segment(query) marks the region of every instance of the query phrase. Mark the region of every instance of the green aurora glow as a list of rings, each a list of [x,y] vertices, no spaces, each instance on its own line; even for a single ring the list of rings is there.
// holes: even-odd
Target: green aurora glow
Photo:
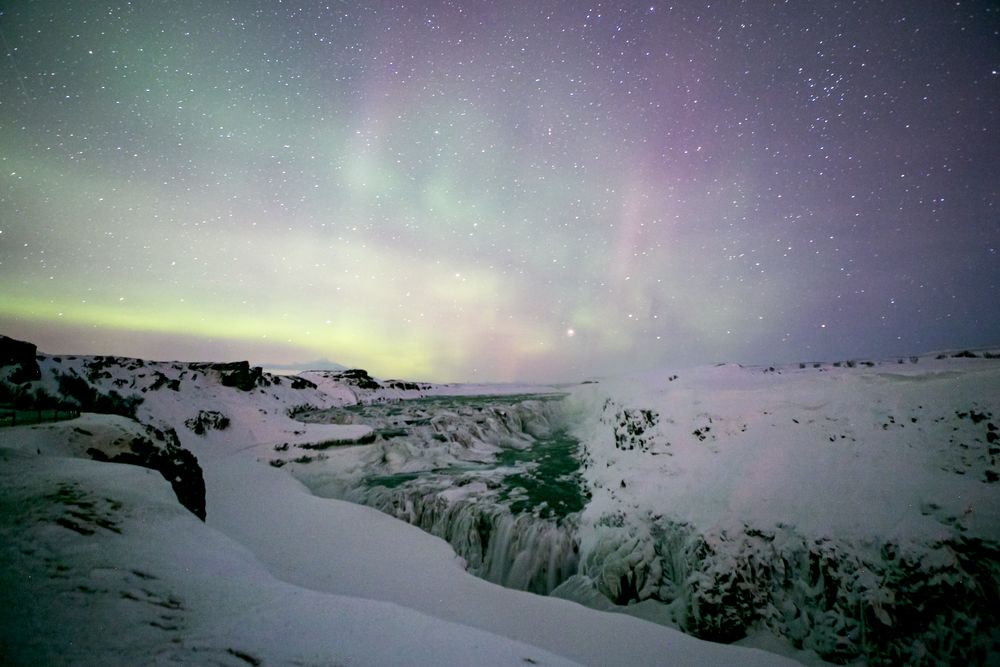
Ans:
[[[999,106],[996,40],[978,17],[943,7],[910,17],[928,36],[895,27],[889,9],[849,12],[835,19],[842,35],[819,60],[814,39],[830,39],[836,22],[811,10],[641,7],[615,2],[599,17],[573,3],[424,3],[407,8],[379,4],[133,3],[124,7],[46,1],[14,5],[0,16],[6,51],[0,82],[0,329],[56,353],[116,353],[159,358],[225,356],[267,364],[326,358],[384,375],[441,380],[559,380],[653,365],[732,360],[776,362],[814,358],[890,354],[997,341],[998,261],[996,110]],[[953,93],[922,102],[925,89],[946,86]],[[889,36],[907,48],[888,51]]]

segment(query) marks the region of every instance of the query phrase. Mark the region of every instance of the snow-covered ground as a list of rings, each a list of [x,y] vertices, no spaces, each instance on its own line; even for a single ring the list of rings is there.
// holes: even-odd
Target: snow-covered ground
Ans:
[[[244,364],[204,364],[26,354],[22,347],[6,356],[0,375],[8,402],[53,395],[107,413],[51,424],[0,429],[0,656],[13,664],[170,662],[361,664],[559,664],[780,664],[782,657],[745,648],[758,645],[809,662],[819,659],[881,663],[988,663],[1000,661],[1000,360],[980,353],[873,362],[747,368],[731,365],[637,375],[569,388],[568,398],[526,401],[519,395],[553,388],[444,385],[376,380],[361,371],[319,371],[291,377],[269,375]],[[586,507],[560,520],[538,512],[523,518],[468,507],[499,495],[484,480],[417,494],[377,489],[356,499],[384,508],[468,548],[461,560],[445,542],[374,510],[309,493],[330,483],[341,498],[372,474],[413,474],[485,462],[565,428],[580,441]],[[542,573],[548,598],[506,589],[474,577],[476,548],[503,544],[512,561],[496,580],[516,583],[540,540],[556,533],[564,564]],[[450,402],[437,397],[508,394],[512,409],[497,399]],[[710,644],[672,630],[742,645]],[[404,411],[387,402],[422,398]],[[350,406],[386,403],[381,413]]]
[[[167,484],[158,475],[142,468],[36,454],[36,448],[24,448],[30,426],[0,430],[0,659],[7,665],[269,664],[378,665],[443,664],[574,664],[568,660],[524,643],[368,596],[331,593],[325,586],[299,585],[214,525],[207,526],[177,504]],[[325,555],[346,550],[328,536],[308,557],[332,566]],[[40,447],[57,442],[58,429],[50,429]],[[296,505],[272,496],[271,503],[293,512]],[[367,517],[357,516],[347,523],[360,532]],[[273,535],[300,544],[296,534]],[[261,512],[260,502],[243,509]],[[371,554],[353,553],[363,563]],[[266,519],[257,528],[265,530],[271,527]]]
[[[939,534],[949,518],[962,523],[970,535],[1000,536],[997,475],[996,430],[1000,420],[1000,359],[922,359],[919,363],[881,364],[870,367],[745,368],[732,365],[696,369],[672,380],[662,374],[584,386],[574,398],[587,403],[588,424],[580,427],[581,440],[590,443],[590,478],[610,504],[593,503],[591,509],[599,513],[627,501],[671,506],[674,516],[699,528],[739,528],[741,523],[790,523],[809,533],[827,533],[868,539],[929,538]],[[941,505],[927,514],[912,510],[931,503]]]
[[[285,469],[273,465],[278,456],[314,451],[302,446],[364,441],[373,431],[358,424],[305,424],[288,416],[300,409],[343,405],[345,394],[330,394],[310,383],[258,373],[248,367],[40,355],[37,380],[23,368],[15,391],[42,389],[65,398],[71,389],[81,401],[135,416],[140,428],[123,415],[90,415],[53,424],[0,428],[0,654],[5,664],[461,664],[562,664],[627,665],[782,664],[778,655],[706,642],[626,615],[602,613],[565,600],[502,588],[469,575],[447,543],[369,508],[313,495]],[[79,457],[171,447],[174,440],[197,457],[206,490],[204,523],[178,503],[162,473],[139,467],[98,462]],[[168,435],[161,442],[145,437],[147,427]],[[163,457],[151,456],[142,463],[154,468]]]
[[[984,663],[1000,661],[1000,473],[1000,359],[949,355],[877,363],[805,364],[779,368],[752,368],[724,365],[676,373],[652,373],[579,387],[571,399],[585,418],[575,432],[586,448],[585,476],[594,495],[581,517],[581,573],[556,593],[584,601],[601,596],[645,608],[643,613],[701,636],[732,640],[761,627],[834,661],[862,657],[892,663]]]
[[[330,452],[326,461],[291,464],[291,471],[317,493],[366,503],[448,539],[474,570],[488,578],[652,620],[708,638],[782,650],[805,649],[795,657],[884,662],[996,660],[1000,547],[999,442],[1000,361],[979,353],[874,362],[853,362],[750,368],[729,364],[678,372],[655,372],[575,387],[566,401],[465,406],[459,401],[418,409],[394,408],[387,419],[377,410],[315,413],[405,430],[405,437]],[[498,479],[462,472],[460,467],[490,458],[516,434],[537,435],[562,423],[583,443],[586,490],[591,497],[583,513],[557,521],[512,514],[492,500]],[[428,471],[424,478],[397,485],[392,474]],[[364,482],[388,474],[388,489]],[[425,426],[409,425],[430,414]]]

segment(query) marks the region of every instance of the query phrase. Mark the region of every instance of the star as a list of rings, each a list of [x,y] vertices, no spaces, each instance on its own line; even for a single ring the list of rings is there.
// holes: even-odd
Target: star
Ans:
[[[460,381],[476,370],[477,380],[561,380],[659,365],[692,365],[720,360],[754,363],[905,355],[946,348],[988,346],[1000,340],[1000,227],[998,220],[1000,88],[996,87],[996,14],[990,4],[860,0],[831,13],[806,3],[712,5],[607,3],[587,11],[570,1],[498,4],[487,17],[439,0],[380,10],[349,0],[306,12],[258,0],[233,5],[141,3],[120,8],[39,0],[3,9],[0,122],[0,332],[36,342],[43,351],[171,358],[245,357],[265,365],[325,358],[390,377]],[[557,344],[585,330],[587,347]]]

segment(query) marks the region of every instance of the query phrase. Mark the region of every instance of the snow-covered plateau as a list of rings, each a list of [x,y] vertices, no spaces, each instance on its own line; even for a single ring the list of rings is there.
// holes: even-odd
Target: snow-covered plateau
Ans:
[[[763,368],[729,365],[637,375],[568,387],[433,384],[372,378],[359,369],[274,375],[244,363],[155,362],[126,358],[38,354],[33,345],[0,337],[0,425],[0,456],[0,662],[7,664],[519,664],[665,665],[823,663],[991,664],[1000,662],[1000,359],[985,351],[884,361]],[[76,418],[30,424],[31,414],[60,409],[81,410]]]

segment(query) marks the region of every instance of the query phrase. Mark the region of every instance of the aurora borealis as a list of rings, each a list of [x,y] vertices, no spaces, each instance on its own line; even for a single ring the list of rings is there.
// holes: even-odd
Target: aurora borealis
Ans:
[[[563,380],[654,366],[733,361],[760,363],[897,355],[1000,343],[1000,141],[1000,13],[992,3],[843,2],[598,3],[554,2],[190,2],[72,3],[47,1],[7,3],[0,20],[0,332],[33,341],[48,353],[110,353],[165,359],[249,359],[258,365],[304,363],[325,358],[381,375],[438,380]]]

